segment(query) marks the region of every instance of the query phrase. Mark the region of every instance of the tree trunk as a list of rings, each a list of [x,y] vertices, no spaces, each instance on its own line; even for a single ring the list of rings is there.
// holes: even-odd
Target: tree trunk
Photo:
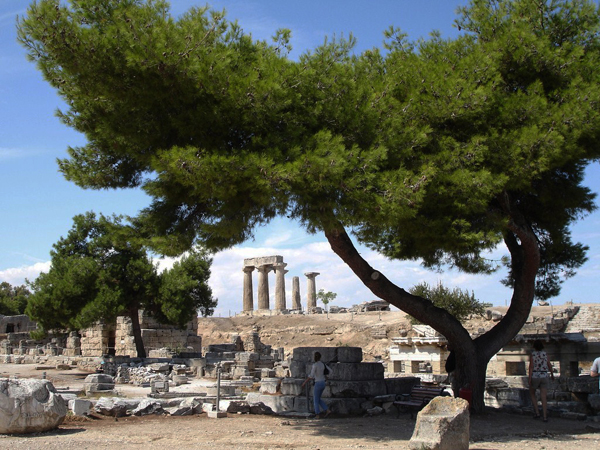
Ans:
[[[142,358],[146,358],[146,354],[144,344],[142,339],[140,322],[139,321],[139,312],[138,308],[131,308],[129,311],[129,316],[131,320],[135,344],[137,353],[137,357]]]
[[[435,306],[431,301],[411,294],[394,284],[381,273],[373,269],[360,255],[341,224],[336,228],[324,232],[333,250],[351,269],[373,294],[411,315],[421,322],[431,326],[446,337],[451,347],[455,350],[457,367],[455,371],[457,390],[468,385],[472,390],[472,412],[481,413],[484,409],[485,376],[488,362],[499,350],[518,334],[527,319],[533,303],[535,279],[539,265],[539,249],[535,235],[530,228],[512,219],[505,240],[512,257],[512,266],[515,282],[511,304],[504,318],[485,334],[473,340],[468,332],[458,320],[444,309]]]

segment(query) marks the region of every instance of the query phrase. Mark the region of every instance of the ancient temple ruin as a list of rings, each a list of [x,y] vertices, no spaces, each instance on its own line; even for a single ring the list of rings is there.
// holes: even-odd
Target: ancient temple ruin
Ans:
[[[286,302],[285,279],[285,275],[289,271],[284,269],[288,264],[283,262],[283,257],[279,255],[270,256],[244,259],[243,304],[243,311],[247,313],[255,310],[254,305],[254,298],[252,274],[256,268],[258,275],[257,310],[262,312],[274,310],[279,313],[289,310],[302,310],[299,283],[299,277],[293,277],[292,284],[292,303],[289,309]],[[305,273],[308,282],[307,287],[307,311],[310,312],[316,307],[316,287],[315,278],[320,274],[316,272]],[[270,296],[268,275],[271,271],[275,271],[275,304],[273,310],[270,305]]]

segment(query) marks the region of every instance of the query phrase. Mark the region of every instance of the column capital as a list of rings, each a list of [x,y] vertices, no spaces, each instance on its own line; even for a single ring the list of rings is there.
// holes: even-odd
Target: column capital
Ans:
[[[243,272],[248,273],[250,273],[254,271],[255,267],[253,266],[247,266],[243,268]]]
[[[321,274],[317,272],[307,272],[309,273],[304,273],[304,275],[308,278],[314,278],[319,275]]]
[[[273,266],[270,264],[264,264],[266,265],[257,266],[256,269],[258,272],[263,273],[269,273],[272,269],[273,271]]]

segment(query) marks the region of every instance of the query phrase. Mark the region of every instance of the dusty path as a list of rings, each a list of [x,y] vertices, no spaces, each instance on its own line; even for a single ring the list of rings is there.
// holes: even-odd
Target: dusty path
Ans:
[[[28,436],[0,436],[0,449],[92,449],[123,448],[166,449],[170,448],[223,450],[244,449],[350,449],[354,448],[371,449],[406,449],[415,423],[408,416],[397,419],[393,416],[365,417],[334,417],[322,420],[291,419],[269,416],[232,415],[222,419],[209,419],[204,415],[183,417],[162,417],[152,416],[115,419],[103,418],[90,419],[84,422],[66,422],[57,431]],[[583,423],[556,419],[546,424],[535,422],[530,418],[494,413],[472,419],[471,450],[507,449],[511,450],[536,449],[559,450],[580,450],[584,448],[597,448],[600,443],[600,435]]]
[[[416,423],[406,414],[397,419],[394,414],[375,417],[361,417],[333,416],[327,419],[291,419],[274,416],[234,415],[221,419],[210,419],[204,415],[184,417],[151,416],[114,419],[98,416],[90,419],[68,420],[56,431],[26,436],[0,436],[0,449],[103,449],[107,448],[188,449],[234,450],[239,449],[295,449],[299,450],[332,449],[406,449]],[[546,423],[534,421],[531,417],[492,412],[484,415],[471,417],[471,450],[490,450],[499,449],[514,450],[533,449],[556,450],[579,450],[598,447],[600,443],[600,423],[553,419]],[[57,387],[79,388],[87,374],[76,370],[64,371],[45,369],[46,375]],[[42,372],[31,365],[0,365],[0,377],[16,375],[23,378],[41,378]],[[118,386],[125,396],[145,396],[147,389],[130,386]]]

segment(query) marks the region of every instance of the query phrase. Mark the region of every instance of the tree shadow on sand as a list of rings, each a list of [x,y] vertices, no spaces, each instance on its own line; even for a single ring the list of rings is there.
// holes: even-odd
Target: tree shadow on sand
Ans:
[[[547,423],[534,420],[528,416],[495,412],[489,412],[484,414],[471,417],[470,440],[476,447],[478,442],[514,442],[549,438],[568,441],[572,439],[574,435],[583,434],[600,433],[600,424],[565,419],[553,418]],[[296,419],[290,420],[282,419],[281,425],[290,426],[300,431],[307,432],[317,437],[321,436],[350,441],[358,439],[379,444],[410,440],[416,423],[416,419],[411,419],[409,415],[402,415],[398,418],[393,414],[370,417],[337,416],[333,414],[325,419]]]

